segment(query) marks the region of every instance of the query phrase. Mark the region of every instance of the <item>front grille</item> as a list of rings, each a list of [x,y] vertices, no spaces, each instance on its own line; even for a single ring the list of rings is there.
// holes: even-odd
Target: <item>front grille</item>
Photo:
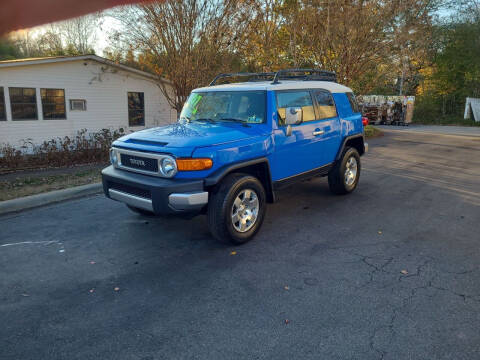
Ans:
[[[129,168],[157,173],[159,170],[158,165],[158,161],[157,159],[138,156],[127,154],[121,153],[121,166]]]
[[[150,191],[132,186],[114,182],[109,182],[109,188],[133,195],[148,199],[151,199],[151,195]]]

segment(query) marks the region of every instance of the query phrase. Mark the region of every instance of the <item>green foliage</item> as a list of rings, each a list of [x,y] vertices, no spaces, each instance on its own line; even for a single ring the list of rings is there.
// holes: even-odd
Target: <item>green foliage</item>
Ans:
[[[449,119],[453,119],[457,117],[463,117],[465,102],[465,97],[458,97],[454,94],[450,94],[444,95],[430,92],[430,93],[417,97],[415,105],[414,120],[415,122],[421,121],[434,122],[441,118]]]
[[[383,132],[379,129],[371,125],[367,125],[364,129],[364,133],[366,138],[372,138],[376,137],[383,136]]]
[[[455,94],[443,95],[429,93],[429,94],[421,96],[416,98],[415,108],[413,120],[414,123],[423,124],[448,125],[475,126],[480,126],[480,122],[476,122],[472,119],[468,120],[463,119],[465,102],[465,97],[457,98]]]
[[[471,96],[476,97],[480,96],[480,22],[472,23],[467,22],[449,25],[442,29],[440,35],[439,52],[435,59],[436,71],[434,78],[437,86],[437,91],[445,93],[454,94],[460,97],[464,97]]]
[[[437,52],[433,59],[432,73],[425,78],[425,90],[416,100],[414,121],[420,123],[476,125],[473,121],[463,120],[463,116],[466,97],[480,97],[480,21],[470,21],[461,18],[458,22],[447,24],[436,29],[436,45]]]
[[[0,38],[0,61],[5,60],[11,60],[19,58],[21,56],[18,48],[15,44],[14,42],[7,38]]]

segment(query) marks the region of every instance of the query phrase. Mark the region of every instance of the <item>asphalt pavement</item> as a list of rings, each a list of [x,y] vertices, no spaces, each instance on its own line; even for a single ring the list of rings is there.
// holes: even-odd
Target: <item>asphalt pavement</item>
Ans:
[[[422,133],[434,135],[440,134],[443,135],[475,136],[480,136],[480,126],[473,127],[461,126],[447,126],[427,125],[423,125],[411,124],[408,126],[400,126],[378,125],[374,125],[377,127],[385,131],[408,132]]]
[[[330,194],[325,177],[302,183],[281,192],[277,203],[269,206],[264,226],[256,238],[244,246],[230,247],[216,243],[209,235],[204,216],[188,220],[173,218],[144,218],[132,213],[123,205],[100,196],[83,198],[0,218],[0,359],[210,359],[457,359],[480,360],[480,137],[458,136],[397,131],[392,128],[382,138],[370,140],[370,153],[362,158],[362,176],[356,192],[345,197]]]

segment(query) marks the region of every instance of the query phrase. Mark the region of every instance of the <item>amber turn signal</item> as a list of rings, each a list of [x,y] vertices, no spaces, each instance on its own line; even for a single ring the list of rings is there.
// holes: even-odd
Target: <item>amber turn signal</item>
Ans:
[[[177,166],[178,171],[197,171],[210,169],[213,165],[213,161],[209,158],[196,158],[190,159],[178,159],[176,160]]]

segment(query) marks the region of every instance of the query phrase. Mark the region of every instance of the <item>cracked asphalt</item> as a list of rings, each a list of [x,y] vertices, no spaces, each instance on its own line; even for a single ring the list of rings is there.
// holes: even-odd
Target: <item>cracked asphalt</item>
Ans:
[[[264,226],[254,241],[239,247],[227,247],[212,241],[203,216],[188,220],[172,218],[146,219],[129,212],[124,205],[98,196],[67,202],[0,218],[0,359],[9,359],[396,359],[480,359],[480,137],[441,135],[386,130],[385,136],[370,141],[370,153],[364,157],[360,184],[355,193],[341,197],[329,194],[326,179],[317,179],[294,186],[280,193],[280,202],[269,206]]]

